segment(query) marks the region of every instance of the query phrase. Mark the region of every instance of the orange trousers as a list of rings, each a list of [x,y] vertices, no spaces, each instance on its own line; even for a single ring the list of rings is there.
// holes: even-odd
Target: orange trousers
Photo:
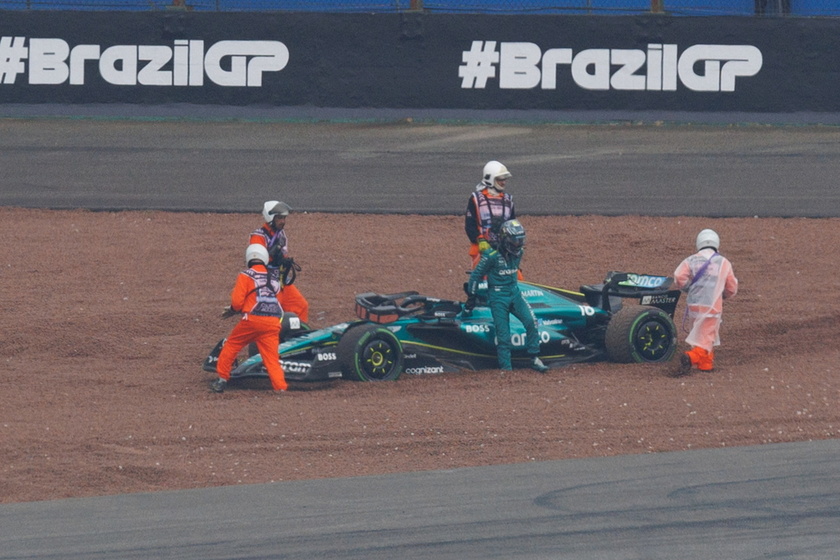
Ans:
[[[692,366],[696,366],[699,371],[712,371],[714,367],[714,351],[708,351],[701,347],[692,347],[692,349],[686,353],[691,360]]]
[[[237,355],[243,348],[252,342],[256,343],[257,347],[269,376],[274,391],[285,391],[288,387],[279,357],[279,319],[274,317],[249,316],[239,321],[225,341],[218,358],[217,365],[217,371],[220,377],[226,380],[230,380],[230,373]]]
[[[288,311],[294,313],[305,323],[309,323],[309,304],[298,288],[294,285],[286,285],[278,296],[280,304],[284,311]]]

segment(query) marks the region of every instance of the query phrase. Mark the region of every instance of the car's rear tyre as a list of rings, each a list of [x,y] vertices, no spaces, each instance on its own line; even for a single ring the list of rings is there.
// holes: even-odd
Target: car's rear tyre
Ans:
[[[672,318],[664,311],[655,307],[641,306],[628,306],[618,311],[612,318],[607,327],[605,338],[606,349],[610,360],[621,363],[644,362],[664,362],[670,360],[677,348],[676,328]]]
[[[342,370],[343,378],[359,381],[383,381],[396,380],[402,373],[404,361],[404,357],[401,344],[398,338],[388,329],[375,324],[363,324],[350,328],[341,338],[337,346],[337,354]]]

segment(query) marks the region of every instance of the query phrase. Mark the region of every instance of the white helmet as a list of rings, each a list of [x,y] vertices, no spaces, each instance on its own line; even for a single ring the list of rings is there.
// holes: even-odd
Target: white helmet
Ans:
[[[486,187],[496,188],[501,191],[504,188],[498,189],[496,182],[497,179],[506,179],[511,177],[511,174],[505,166],[499,162],[494,160],[489,162],[484,166],[482,178],[482,184]]]
[[[266,222],[271,223],[275,215],[286,216],[290,213],[291,209],[286,203],[275,200],[264,202],[262,214]]]
[[[697,235],[696,242],[696,250],[700,250],[707,247],[711,247],[716,251],[718,251],[720,246],[720,239],[718,234],[714,230],[708,229],[704,229]]]
[[[246,248],[245,255],[245,265],[249,267],[251,260],[256,260],[261,261],[265,265],[267,265],[269,261],[269,256],[266,247],[260,244],[251,244]]]

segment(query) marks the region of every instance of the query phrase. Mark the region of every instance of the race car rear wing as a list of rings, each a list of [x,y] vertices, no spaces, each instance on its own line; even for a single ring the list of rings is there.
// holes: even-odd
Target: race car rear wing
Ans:
[[[612,271],[607,273],[603,284],[581,286],[581,291],[590,305],[611,311],[611,297],[626,299],[638,299],[640,305],[656,307],[661,309],[673,317],[681,292],[673,287],[674,278],[667,276],[663,276]]]

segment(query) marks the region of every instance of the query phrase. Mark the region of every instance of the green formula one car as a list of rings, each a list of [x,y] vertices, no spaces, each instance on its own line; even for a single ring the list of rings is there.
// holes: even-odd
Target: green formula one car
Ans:
[[[417,291],[391,294],[365,293],[355,296],[356,320],[312,330],[291,313],[284,317],[279,350],[287,381],[324,381],[338,378],[365,381],[395,380],[402,374],[425,374],[497,368],[494,326],[489,308],[483,306],[480,293],[477,308],[465,312],[463,302],[420,295]],[[540,359],[551,368],[573,363],[601,360],[620,362],[664,362],[671,359],[677,346],[676,329],[673,318],[680,295],[671,277],[611,271],[602,284],[583,285],[578,292],[527,282],[520,282],[520,289],[536,315],[541,340]],[[259,353],[237,361],[231,379],[266,375]],[[511,317],[514,367],[527,367],[523,325]],[[222,340],[204,361],[204,370],[214,372]]]

